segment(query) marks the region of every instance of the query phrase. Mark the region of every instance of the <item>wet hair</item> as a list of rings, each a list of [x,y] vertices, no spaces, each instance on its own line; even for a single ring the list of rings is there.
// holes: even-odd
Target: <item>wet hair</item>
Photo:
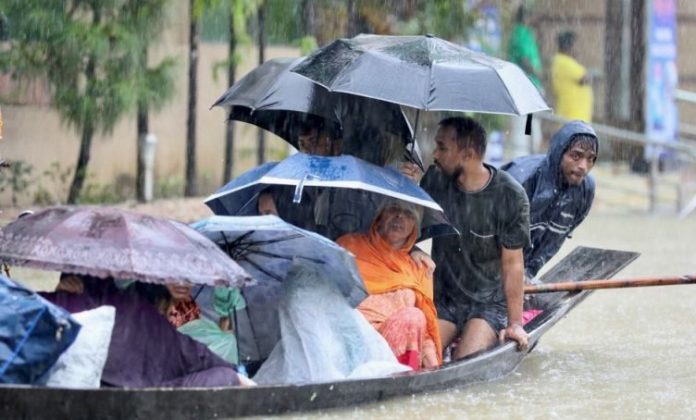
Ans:
[[[557,40],[558,45],[558,49],[562,51],[566,51],[570,49],[574,45],[576,38],[575,32],[571,31],[564,31],[558,35]]]
[[[342,138],[342,129],[339,124],[331,123],[327,124],[326,119],[312,115],[308,115],[299,123],[298,135],[308,135],[313,129],[317,129],[317,133],[327,133],[331,139],[338,139]]]
[[[442,127],[453,127],[456,132],[456,142],[459,148],[463,149],[467,148],[472,149],[476,152],[478,156],[482,158],[485,154],[487,142],[487,137],[485,129],[476,121],[469,117],[449,117],[440,121],[439,125]]]
[[[578,146],[585,150],[592,150],[595,154],[595,161],[598,154],[598,141],[597,137],[587,134],[578,134],[573,136],[565,149],[564,148],[563,154],[564,154],[573,147]]]

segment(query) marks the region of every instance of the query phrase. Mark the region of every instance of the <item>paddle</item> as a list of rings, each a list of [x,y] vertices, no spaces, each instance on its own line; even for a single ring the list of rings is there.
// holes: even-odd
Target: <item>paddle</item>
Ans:
[[[696,283],[696,275],[684,275],[677,277],[661,277],[643,278],[621,279],[611,279],[591,280],[572,282],[563,282],[544,284],[524,285],[524,293],[528,294],[577,291],[599,289],[626,288],[635,287],[658,286],[692,284]]]

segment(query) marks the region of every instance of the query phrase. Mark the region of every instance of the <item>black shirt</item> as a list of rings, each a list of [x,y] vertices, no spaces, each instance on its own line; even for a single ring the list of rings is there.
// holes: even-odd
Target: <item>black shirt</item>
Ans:
[[[435,301],[452,304],[473,302],[507,308],[503,287],[501,263],[502,247],[509,249],[521,249],[529,243],[529,202],[524,190],[510,175],[491,166],[485,165],[491,173],[491,178],[485,187],[475,193],[460,190],[453,180],[434,167],[429,168],[420,185],[443,207],[451,223],[461,232],[461,236],[437,237],[433,239],[432,256],[437,266],[435,273]]]

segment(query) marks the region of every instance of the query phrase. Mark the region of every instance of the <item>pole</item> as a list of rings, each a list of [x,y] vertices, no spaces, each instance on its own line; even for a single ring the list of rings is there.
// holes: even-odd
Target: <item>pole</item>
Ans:
[[[591,280],[575,282],[566,282],[531,285],[525,285],[524,290],[525,294],[580,291],[585,290],[603,289],[624,288],[655,286],[680,285],[696,283],[696,275],[684,275],[682,276],[623,279],[611,279]]]

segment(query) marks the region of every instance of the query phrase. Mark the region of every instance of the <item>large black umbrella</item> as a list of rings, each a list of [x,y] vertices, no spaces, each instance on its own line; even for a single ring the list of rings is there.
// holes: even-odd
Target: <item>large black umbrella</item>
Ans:
[[[480,53],[432,36],[396,36],[360,35],[350,39],[339,39],[313,53],[291,70],[310,79],[332,91],[358,95],[429,111],[454,111],[522,115],[550,109],[539,92],[520,68],[515,64]]]
[[[305,58],[278,58],[267,61],[252,71],[227,90],[212,106],[230,106],[230,119],[250,123],[274,133],[296,147],[300,127],[310,119],[326,127],[337,137],[343,137],[343,152],[381,164],[390,157],[399,157],[413,148],[407,146],[412,140],[412,131],[407,119],[398,105],[354,95],[334,93],[288,70],[292,67],[300,64]]]

